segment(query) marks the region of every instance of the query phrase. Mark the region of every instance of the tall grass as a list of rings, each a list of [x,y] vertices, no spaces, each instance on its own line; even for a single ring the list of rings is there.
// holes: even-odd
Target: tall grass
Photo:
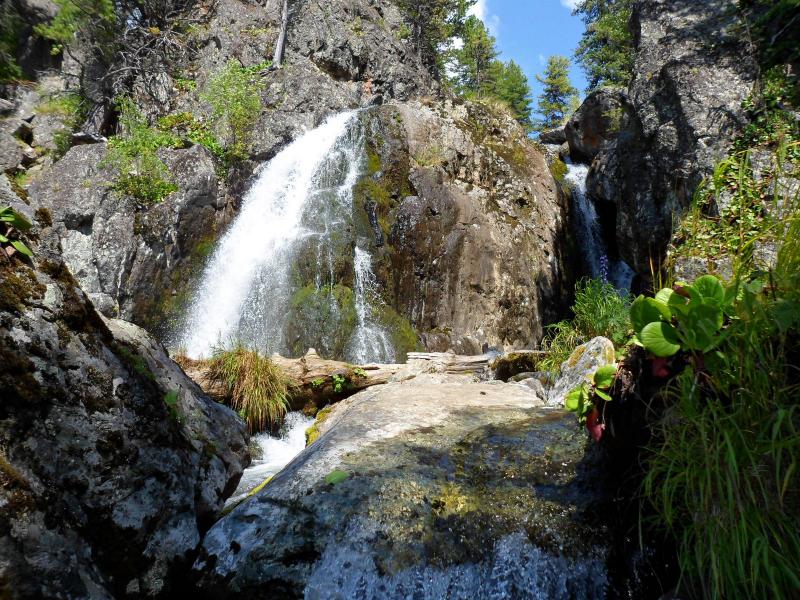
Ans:
[[[728,251],[743,255],[760,240],[783,240],[775,267],[768,273],[755,273],[745,261],[736,261],[733,284],[738,290],[735,310],[728,318],[723,343],[696,368],[683,371],[664,394],[673,405],[655,430],[655,441],[650,446],[643,492],[658,514],[658,525],[665,526],[677,541],[684,591],[696,596],[713,599],[742,598],[780,600],[800,597],[800,394],[800,212],[797,198],[783,197],[789,217],[766,222],[760,232],[749,229]],[[781,165],[786,145],[780,146],[777,164]],[[751,182],[741,179],[742,189],[751,189]]]
[[[251,432],[260,432],[282,421],[289,408],[290,380],[280,368],[268,358],[242,346],[238,346],[231,350],[222,350],[215,352],[209,363],[208,380],[223,386],[229,394],[231,407],[238,412],[247,423]]]
[[[543,370],[557,373],[562,363],[568,359],[576,347],[598,336],[608,337],[617,347],[624,346],[631,337],[630,308],[631,298],[628,293],[619,291],[611,284],[600,279],[583,279],[576,283],[574,304],[572,308],[573,318],[548,326],[548,333],[541,347],[549,353],[539,364]]]

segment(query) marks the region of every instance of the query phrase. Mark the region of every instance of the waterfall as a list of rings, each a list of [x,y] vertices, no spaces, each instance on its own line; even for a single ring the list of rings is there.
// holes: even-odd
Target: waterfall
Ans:
[[[364,208],[354,206],[353,191],[364,171],[365,157],[363,134],[356,111],[334,115],[317,128],[302,135],[262,167],[244,199],[239,214],[219,242],[193,296],[182,331],[175,344],[193,358],[208,357],[214,349],[240,343],[264,353],[303,354],[310,338],[323,345],[340,333],[339,322],[355,329],[340,332],[353,338],[340,344],[341,352],[331,350],[327,353],[348,355],[328,357],[379,361],[391,353],[387,335],[373,318],[372,304],[377,298],[369,253],[357,247],[354,212]],[[351,265],[355,271],[355,282],[350,287]]]
[[[591,278],[602,278],[608,281],[621,290],[629,290],[634,274],[633,270],[622,260],[609,260],[607,248],[602,233],[602,227],[597,213],[594,204],[586,193],[586,181],[589,169],[588,165],[576,164],[567,161],[568,172],[564,180],[571,185],[577,237],[580,243],[587,269]]]
[[[370,254],[356,246],[354,260],[355,282],[355,305],[358,322],[350,350],[350,361],[361,364],[374,360],[378,357],[383,362],[389,363],[395,360],[390,337],[386,331],[379,325],[374,307],[380,303],[377,286],[372,268],[372,260]]]

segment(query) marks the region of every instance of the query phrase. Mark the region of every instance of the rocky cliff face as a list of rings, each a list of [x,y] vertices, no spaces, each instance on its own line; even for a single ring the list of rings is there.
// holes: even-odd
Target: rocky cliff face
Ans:
[[[12,598],[103,598],[148,597],[170,592],[170,581],[191,561],[201,538],[236,485],[249,459],[244,425],[233,412],[208,400],[143,330],[122,321],[102,321],[60,257],[59,240],[46,211],[35,214],[42,228],[32,264],[0,259],[0,375],[0,596]],[[12,205],[32,217],[29,209],[19,200]]]
[[[634,31],[636,51],[635,76],[630,88],[624,124],[617,141],[599,155],[592,167],[588,182],[589,191],[597,201],[613,205],[616,212],[617,239],[622,258],[644,276],[649,276],[651,258],[660,261],[672,231],[673,222],[688,206],[699,182],[725,154],[732,140],[748,119],[741,103],[752,92],[757,70],[751,50],[741,33],[744,27],[737,15],[737,3],[733,0],[644,0],[636,4],[631,23]]]
[[[515,349],[539,342],[544,324],[556,316],[557,298],[567,295],[573,272],[566,252],[568,219],[565,199],[561,196],[542,156],[511,117],[478,104],[443,105],[414,102],[383,107],[374,111],[369,124],[368,150],[372,171],[359,187],[360,203],[376,216],[372,221],[376,250],[382,258],[377,274],[388,293],[388,302],[415,326],[429,350],[453,349],[464,354],[479,353],[485,345]]]

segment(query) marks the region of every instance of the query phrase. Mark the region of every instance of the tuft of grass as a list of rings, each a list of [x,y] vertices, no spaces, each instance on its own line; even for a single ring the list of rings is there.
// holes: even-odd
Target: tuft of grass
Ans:
[[[582,279],[576,285],[572,319],[559,322],[548,327],[548,333],[541,347],[549,353],[539,363],[540,369],[554,373],[558,373],[563,362],[567,360],[576,347],[596,337],[601,336],[608,338],[619,348],[627,344],[631,337],[630,307],[632,299],[629,294],[618,290],[611,284],[600,279]]]
[[[289,408],[290,380],[280,368],[267,357],[262,356],[256,352],[240,345],[231,350],[222,350],[215,352],[209,363],[208,377],[210,381],[222,385],[229,394],[231,407],[238,412],[247,423],[251,433],[260,432],[281,423]]]

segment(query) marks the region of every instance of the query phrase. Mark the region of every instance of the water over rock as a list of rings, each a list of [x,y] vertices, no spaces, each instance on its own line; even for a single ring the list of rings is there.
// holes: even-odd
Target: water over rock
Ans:
[[[38,211],[39,227],[27,237],[36,255],[32,263],[0,261],[0,569],[0,596],[15,598],[97,598],[148,597],[171,593],[170,584],[192,558],[202,535],[215,519],[226,497],[232,493],[249,458],[244,424],[232,411],[212,402],[171,362],[163,349],[144,331],[129,323],[102,320],[61,259],[58,234],[47,226],[49,214]]]
[[[397,598],[410,594],[419,599],[520,597],[541,598],[603,598],[607,587],[603,526],[592,513],[601,489],[591,484],[596,471],[588,468],[584,454],[585,440],[571,415],[542,407],[542,400],[519,384],[481,384],[466,376],[432,374],[364,391],[337,405],[319,428],[321,436],[261,491],[218,522],[207,534],[201,555],[195,565],[203,594],[216,598]]]
[[[739,16],[736,0],[646,0],[635,4],[631,21],[636,51],[634,78],[629,90],[623,128],[616,142],[597,157],[589,174],[588,189],[595,198],[616,208],[616,234],[622,258],[642,276],[650,277],[650,259],[660,259],[665,251],[676,217],[688,208],[696,187],[726,153],[734,137],[748,121],[742,103],[753,90],[757,72],[752,48],[741,33],[746,27]]]

